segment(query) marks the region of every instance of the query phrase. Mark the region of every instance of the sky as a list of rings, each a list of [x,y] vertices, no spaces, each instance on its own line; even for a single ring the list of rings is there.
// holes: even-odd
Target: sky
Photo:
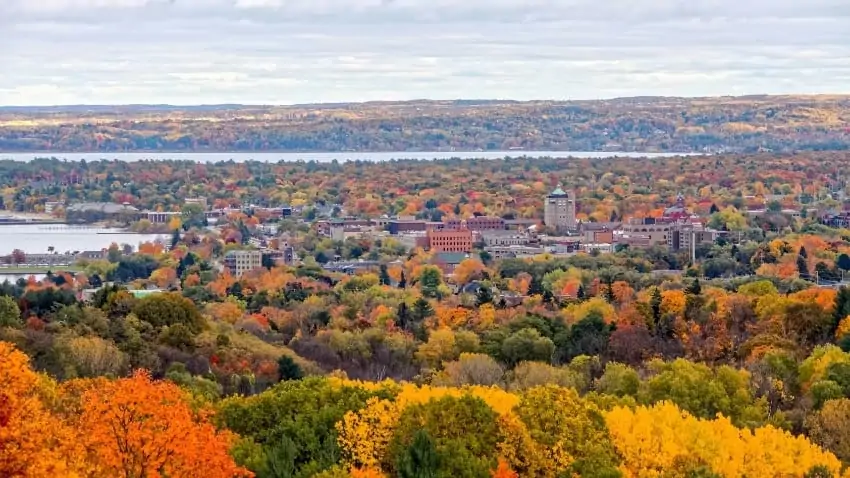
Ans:
[[[421,99],[593,99],[631,96],[703,96],[802,93],[850,93],[850,0],[0,0],[0,105],[123,104],[290,104]]]

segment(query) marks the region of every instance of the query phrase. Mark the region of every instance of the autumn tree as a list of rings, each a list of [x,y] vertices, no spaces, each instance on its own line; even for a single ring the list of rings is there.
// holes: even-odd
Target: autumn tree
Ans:
[[[0,296],[0,328],[5,327],[18,328],[22,326],[21,313],[17,303],[15,302],[13,298],[6,296]]]

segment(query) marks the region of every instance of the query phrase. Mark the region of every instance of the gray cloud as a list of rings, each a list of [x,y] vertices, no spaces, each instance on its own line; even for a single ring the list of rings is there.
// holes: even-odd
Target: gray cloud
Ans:
[[[821,93],[850,93],[850,3],[845,0],[690,0],[367,0],[1,0],[0,5],[0,104],[127,103],[288,103],[435,98],[573,99],[639,95],[705,95],[802,92]]]

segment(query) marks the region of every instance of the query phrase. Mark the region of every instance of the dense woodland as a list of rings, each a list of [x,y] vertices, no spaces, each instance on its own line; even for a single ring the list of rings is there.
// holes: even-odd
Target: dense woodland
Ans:
[[[186,108],[165,107],[23,108],[0,109],[0,151],[116,152],[125,151],[439,151],[457,150],[630,151],[685,152],[722,151],[753,152],[767,148],[774,151],[827,150],[846,150],[850,144],[850,98],[839,96],[757,96],[736,98],[630,98],[599,101],[539,102],[458,101],[311,105],[284,107],[246,107],[234,106]]]
[[[313,163],[63,162],[0,163],[5,208],[38,212],[47,200],[129,202],[142,208],[180,210],[185,197],[203,196],[218,205],[290,203],[304,207],[303,218],[281,221],[302,262],[293,267],[269,265],[238,278],[215,267],[222,255],[258,233],[259,220],[251,211],[233,212],[213,231],[200,226],[186,207],[169,244],[142,244],[134,254],[124,254],[117,243],[103,259],[83,263],[84,273],[53,272],[41,283],[33,279],[0,285],[0,382],[10,385],[0,388],[0,476],[65,476],[452,477],[850,477],[850,289],[818,287],[813,275],[839,277],[850,269],[850,231],[821,225],[818,212],[842,208],[843,179],[850,157],[843,153],[707,156],[694,158],[585,160],[566,159],[319,164]],[[539,219],[543,195],[559,182],[576,188],[583,221],[658,216],[681,192],[688,208],[734,234],[697,250],[697,261],[664,248],[494,261],[484,253],[470,255],[449,278],[434,266],[430,251],[406,251],[395,239],[334,241],[318,235],[309,224],[323,207],[338,204],[331,214],[366,216],[400,213],[435,219],[483,214]],[[320,265],[333,256],[376,260],[383,266],[351,276],[325,271]],[[137,299],[128,291],[150,286],[166,291]],[[76,292],[112,281],[83,303]],[[750,216],[747,208],[766,207],[765,215]],[[816,211],[792,217],[784,209]],[[506,294],[523,300],[508,304]]]

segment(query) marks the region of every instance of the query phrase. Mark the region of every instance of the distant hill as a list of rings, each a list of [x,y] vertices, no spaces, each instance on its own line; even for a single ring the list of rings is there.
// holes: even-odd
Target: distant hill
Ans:
[[[91,151],[372,151],[511,150],[679,152],[838,150],[850,149],[850,96],[751,96],[708,98],[642,97],[587,101],[542,101],[526,102],[491,100],[415,101],[281,106],[225,105],[178,106],[160,105],[18,107],[0,108],[0,151],[86,152]]]

